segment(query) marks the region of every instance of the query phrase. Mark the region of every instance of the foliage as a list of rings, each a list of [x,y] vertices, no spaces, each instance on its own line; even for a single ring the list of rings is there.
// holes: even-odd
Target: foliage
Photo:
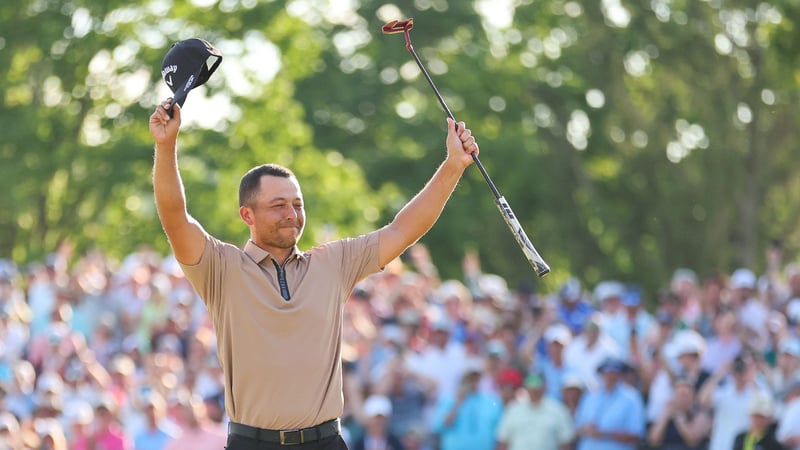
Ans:
[[[781,239],[790,258],[800,246],[800,179],[793,174],[798,115],[798,5],[788,0],[754,3],[734,0],[622,2],[584,2],[557,0],[476,1],[472,6],[445,0],[418,0],[397,6],[371,0],[354,3],[354,11],[340,11],[324,0],[265,1],[245,0],[149,2],[138,7],[122,1],[88,2],[8,0],[0,6],[0,66],[2,73],[0,116],[6,131],[0,145],[0,186],[9,194],[0,199],[0,253],[21,262],[37,260],[68,238],[81,250],[98,245],[121,257],[145,242],[167,249],[154,212],[150,178],[152,151],[145,119],[167,91],[158,75],[160,60],[171,42],[193,36],[206,37],[226,54],[220,73],[189,97],[181,140],[181,163],[191,211],[214,235],[239,243],[247,236],[236,218],[235,190],[242,172],[266,159],[291,166],[302,179],[310,219],[303,247],[331,237],[364,232],[387,222],[424,184],[444,157],[444,115],[399,36],[381,36],[379,27],[389,19],[414,17],[413,44],[458,119],[466,121],[479,139],[483,164],[554,271],[543,287],[550,288],[573,273],[590,283],[609,278],[640,282],[652,292],[679,266],[705,272],[745,265],[761,270],[761,250],[771,239]],[[485,270],[505,275],[513,284],[535,277],[497,211],[492,196],[477,169],[469,169],[437,225],[423,238],[445,277],[459,277],[465,248],[478,249]]]

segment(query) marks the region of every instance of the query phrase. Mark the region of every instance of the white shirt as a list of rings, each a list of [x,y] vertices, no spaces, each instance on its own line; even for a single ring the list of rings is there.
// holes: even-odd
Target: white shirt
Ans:
[[[748,411],[749,402],[752,394],[759,388],[751,384],[741,391],[736,391],[733,380],[727,383],[717,388],[712,397],[713,409],[713,425],[709,450],[730,450],[733,446],[736,435],[748,429],[750,425],[750,417]]]
[[[587,339],[585,335],[581,335],[571,341],[564,351],[564,365],[573,369],[581,378],[590,390],[599,384],[599,380],[597,372],[597,368],[606,358],[613,357],[617,358],[621,356],[621,351],[616,342],[606,334],[601,333],[599,339],[592,348],[588,348]]]
[[[785,441],[794,436],[800,436],[800,397],[797,397],[787,404],[784,410],[784,413],[778,424],[778,427],[776,433],[776,438],[781,442]],[[789,450],[800,450],[800,445],[799,445]]]
[[[406,363],[410,371],[434,379],[437,385],[437,399],[447,396],[455,396],[465,370],[466,352],[462,344],[452,340],[442,349],[432,345],[423,350],[420,354],[412,354],[408,356]]]
[[[528,398],[511,403],[501,418],[497,431],[497,441],[508,444],[508,450],[555,450],[572,439],[575,433],[573,421],[569,413],[562,403],[558,401],[545,396],[538,405],[533,404]]]

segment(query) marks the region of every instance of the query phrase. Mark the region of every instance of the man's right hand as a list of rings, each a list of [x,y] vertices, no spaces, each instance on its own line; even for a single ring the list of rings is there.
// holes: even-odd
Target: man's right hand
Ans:
[[[181,110],[180,106],[176,104],[172,105],[172,98],[169,98],[159,104],[154,112],[150,117],[149,122],[149,130],[157,146],[168,145],[175,145],[181,122]],[[174,117],[170,118],[168,114],[168,108],[173,107]]]

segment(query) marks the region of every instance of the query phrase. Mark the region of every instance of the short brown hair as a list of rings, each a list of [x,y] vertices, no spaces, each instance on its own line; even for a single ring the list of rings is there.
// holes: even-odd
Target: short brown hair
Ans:
[[[288,168],[275,164],[264,164],[251,169],[242,177],[239,188],[239,207],[243,206],[251,202],[255,194],[258,189],[261,177],[265,175],[286,178],[292,178],[296,175]]]

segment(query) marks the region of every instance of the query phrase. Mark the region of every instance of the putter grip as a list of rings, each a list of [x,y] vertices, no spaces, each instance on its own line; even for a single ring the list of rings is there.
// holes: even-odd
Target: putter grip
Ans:
[[[544,260],[539,254],[527,236],[522,226],[515,216],[510,206],[503,196],[497,198],[496,203],[505,221],[523,252],[526,257],[536,272],[537,276],[542,277],[550,272],[550,268]]]

